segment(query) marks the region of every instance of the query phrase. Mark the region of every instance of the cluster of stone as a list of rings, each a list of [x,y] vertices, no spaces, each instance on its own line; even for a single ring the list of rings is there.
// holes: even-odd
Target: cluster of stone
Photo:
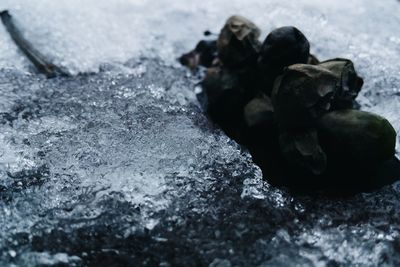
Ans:
[[[396,174],[384,170],[386,165],[395,160],[395,152],[396,132],[388,121],[380,116],[355,109],[355,100],[363,84],[363,79],[359,77],[351,60],[338,58],[320,62],[315,56],[310,54],[310,45],[306,37],[296,28],[291,26],[278,28],[269,33],[262,44],[259,40],[261,30],[251,21],[241,16],[232,16],[227,21],[216,40],[200,42],[195,49],[180,58],[181,63],[193,69],[200,65],[207,68],[202,84],[208,116],[216,123],[232,138],[249,149],[255,162],[260,166],[266,179],[273,184],[287,186],[293,189],[312,191],[319,190],[346,191],[362,190],[375,187]]]

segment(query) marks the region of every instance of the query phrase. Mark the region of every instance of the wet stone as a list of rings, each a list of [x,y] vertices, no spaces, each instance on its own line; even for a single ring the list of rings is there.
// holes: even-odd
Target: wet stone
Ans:
[[[259,58],[258,59],[258,64],[263,77],[264,77],[264,91],[268,94],[270,93],[271,87],[276,77],[281,74],[285,67],[299,63],[307,63],[310,55],[309,53],[310,45],[307,39],[297,28],[290,26],[278,28],[269,33],[262,45]]]
[[[278,77],[274,85],[274,89],[272,94],[272,98],[275,110],[276,116],[280,126],[285,129],[295,129],[311,127],[315,124],[315,120],[327,112],[331,109],[331,103],[334,97],[337,79],[333,73],[321,67],[317,66],[302,64],[296,64],[288,67],[282,76]]]
[[[218,56],[224,66],[228,68],[235,68],[242,67],[247,64],[252,64],[256,62],[260,47],[260,43],[258,39],[261,31],[253,22],[241,16],[236,15],[229,18],[222,29],[217,42]]]
[[[211,119],[223,129],[227,135],[248,148],[255,163],[260,166],[266,179],[274,185],[283,185],[309,192],[317,190],[329,190],[363,175],[358,166],[347,164],[345,150],[338,152],[331,149],[330,145],[335,148],[334,142],[336,131],[333,126],[331,134],[321,126],[328,128],[324,123],[333,123],[325,115],[331,111],[352,108],[363,84],[363,80],[357,74],[351,60],[338,58],[320,62],[316,56],[309,53],[310,47],[308,40],[298,29],[292,26],[281,27],[272,31],[265,40],[260,49],[255,49],[260,30],[251,21],[239,16],[233,16],[228,19],[219,36],[217,43],[218,57],[214,66],[208,69],[202,84],[203,89],[201,101]],[[388,163],[377,160],[369,160],[375,169],[370,169],[371,173],[382,174],[383,165],[398,165],[395,160],[390,162],[392,156],[385,159]],[[383,125],[382,131],[386,132],[388,150],[394,149],[392,144],[394,139],[387,127]],[[373,141],[365,143],[365,150],[378,154],[382,153],[374,148]],[[356,146],[349,142],[345,147],[354,154],[359,153]],[[200,42],[195,50],[205,47],[206,43]],[[345,120],[353,120],[349,114],[341,123],[345,125]],[[257,55],[257,65],[253,59],[253,55]],[[350,187],[352,191],[357,191],[357,187]],[[345,140],[350,136],[337,138]],[[394,176],[386,172],[385,176]],[[324,131],[320,137],[319,130]],[[335,176],[346,177],[335,179]],[[346,172],[346,167],[352,170]],[[339,148],[344,144],[337,144]]]
[[[196,45],[195,49],[183,55],[179,58],[179,62],[183,65],[186,66],[192,70],[196,70],[198,66],[208,67],[207,68],[217,64],[217,48],[216,44],[217,44],[216,40],[202,40]]]
[[[315,175],[319,175],[323,173],[326,169],[327,163],[327,156],[319,144],[318,135],[317,131],[314,129],[307,130],[298,132],[285,132],[281,133],[279,137],[279,141],[283,156],[290,164],[292,166],[299,169],[303,169],[310,172]]]
[[[328,113],[319,119],[318,124],[318,129],[324,146],[330,157],[337,161],[347,162],[357,164],[363,164],[367,165],[381,162],[394,156],[396,140],[396,133],[392,125],[384,118],[378,115],[363,111],[351,110],[343,110],[339,111],[333,111]]]
[[[201,83],[207,99],[207,105],[206,109],[208,114],[213,121],[219,124],[226,133],[233,138],[239,138],[241,130],[244,124],[243,117],[243,109],[246,102],[244,90],[241,86],[236,75],[226,70],[218,68],[213,68],[208,71],[206,77]]]
[[[316,56],[311,54],[310,54],[307,61],[307,64],[314,65],[318,65],[320,62]]]
[[[332,104],[333,109],[345,109],[352,108],[356,98],[360,91],[363,84],[363,79],[357,75],[352,61],[347,59],[337,58],[318,63],[318,65],[330,71],[335,75],[338,80],[338,88],[335,94],[335,98]]]
[[[274,110],[271,99],[266,96],[260,96],[262,97],[257,97],[251,100],[244,108],[244,116],[247,127],[253,127],[258,126],[264,124],[271,124],[274,120]]]

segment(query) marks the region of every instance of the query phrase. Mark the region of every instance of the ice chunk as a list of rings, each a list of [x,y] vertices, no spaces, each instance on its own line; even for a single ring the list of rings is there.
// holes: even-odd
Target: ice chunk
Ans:
[[[351,58],[366,82],[358,100],[362,108],[385,116],[400,130],[398,110],[400,49],[399,44],[400,5],[398,1],[341,0],[333,2],[312,0],[288,1],[234,0],[212,1],[88,0],[84,1],[16,0],[1,0],[0,9],[9,9],[26,36],[41,51],[73,74],[86,73],[72,77],[49,80],[33,74],[29,63],[15,47],[4,28],[0,27],[0,265],[91,265],[206,266],[210,264],[249,266],[287,265],[290,259],[296,259],[293,265],[384,265],[399,266],[400,200],[398,183],[375,192],[344,199],[293,196],[262,181],[260,170],[252,164],[249,154],[224,135],[209,122],[200,109],[193,91],[198,81],[177,65],[175,58],[194,47],[205,29],[217,33],[229,14],[240,14],[250,18],[263,29],[262,37],[275,27],[290,25],[298,27],[311,42],[311,52],[322,60],[338,56]],[[45,179],[39,183],[24,183],[23,174],[37,174],[41,166],[45,166]]]

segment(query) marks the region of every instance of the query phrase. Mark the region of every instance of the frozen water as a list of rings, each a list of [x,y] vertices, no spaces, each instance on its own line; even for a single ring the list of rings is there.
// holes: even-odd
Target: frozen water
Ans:
[[[30,64],[15,47],[4,28],[0,30],[0,266],[203,266],[361,266],[400,266],[400,182],[373,193],[367,193],[344,199],[293,196],[262,181],[260,170],[252,163],[249,155],[206,120],[198,106],[194,93],[197,80],[176,64],[175,58],[195,45],[205,29],[218,32],[227,16],[237,13],[250,17],[264,30],[263,37],[276,26],[295,25],[304,32],[311,42],[313,52],[321,59],[336,57],[350,57],[366,81],[359,99],[362,108],[386,116],[400,131],[400,66],[400,2],[392,0],[376,1],[352,0],[330,2],[313,0],[289,1],[231,0],[217,1],[79,0],[61,1],[39,0],[1,0],[0,9],[9,9],[29,40],[52,60],[77,76],[47,80],[34,72]]]

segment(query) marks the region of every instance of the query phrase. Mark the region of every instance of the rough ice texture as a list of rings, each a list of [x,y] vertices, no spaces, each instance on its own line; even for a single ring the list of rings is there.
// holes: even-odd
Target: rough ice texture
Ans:
[[[34,72],[30,64],[15,47],[4,28],[0,29],[0,266],[119,266],[349,266],[400,265],[400,184],[396,183],[375,192],[342,199],[294,196],[262,181],[260,171],[251,161],[250,156],[208,121],[199,108],[193,92],[197,80],[176,64],[176,58],[194,46],[205,29],[217,32],[229,15],[237,13],[250,17],[264,30],[263,37],[273,28],[291,24],[302,30],[311,42],[311,51],[323,60],[334,57],[348,57],[354,61],[357,69],[366,81],[359,99],[362,109],[373,111],[386,117],[400,131],[400,66],[400,3],[394,0],[376,1],[267,1],[211,0],[193,1],[107,0],[33,1],[1,0],[0,9],[9,9],[28,39],[53,61],[78,76],[48,80]]]

